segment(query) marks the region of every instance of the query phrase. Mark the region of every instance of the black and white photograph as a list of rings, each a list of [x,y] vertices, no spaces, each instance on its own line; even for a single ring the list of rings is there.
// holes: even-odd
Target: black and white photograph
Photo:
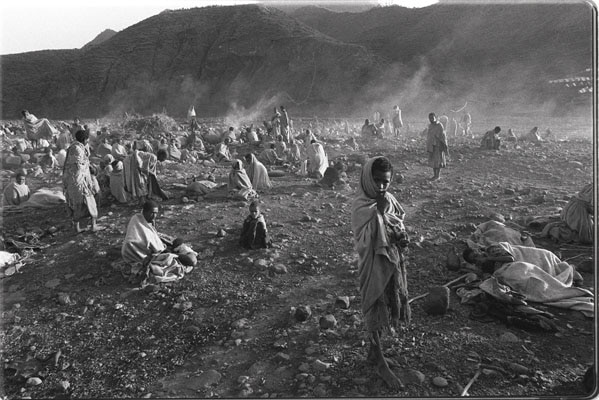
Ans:
[[[597,301],[598,99],[597,94],[598,2],[580,0],[155,0],[57,1],[25,0],[0,4],[0,399],[186,398],[545,398],[588,399],[597,397]]]

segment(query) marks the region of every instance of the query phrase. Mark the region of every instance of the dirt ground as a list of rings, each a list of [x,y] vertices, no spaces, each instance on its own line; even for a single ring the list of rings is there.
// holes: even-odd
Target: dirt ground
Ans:
[[[274,189],[261,194],[262,208],[276,247],[268,250],[246,251],[236,245],[241,224],[248,212],[245,202],[201,199],[183,204],[183,179],[208,170],[198,165],[167,162],[158,180],[173,196],[163,203],[157,226],[159,231],[184,238],[201,255],[199,265],[180,282],[138,288],[114,269],[127,221],[139,208],[135,206],[109,206],[99,209],[104,232],[74,234],[63,207],[4,214],[4,239],[36,233],[43,248],[32,252],[16,274],[0,278],[3,301],[1,343],[4,375],[3,394],[9,398],[226,397],[458,397],[478,370],[482,371],[468,389],[469,396],[584,396],[581,378],[595,358],[595,322],[578,312],[533,305],[555,315],[558,332],[524,330],[498,321],[480,322],[468,318],[473,306],[463,305],[453,289],[448,314],[432,317],[422,310],[422,299],[412,302],[412,324],[384,337],[385,354],[399,364],[394,370],[407,383],[405,391],[391,392],[366,361],[369,341],[363,331],[356,260],[350,228],[351,205],[360,172],[356,167],[347,172],[351,189],[336,191],[316,187],[311,179],[293,175],[273,178]],[[337,154],[388,155],[403,180],[390,188],[406,210],[406,223],[412,239],[407,257],[410,298],[420,295],[465,273],[446,268],[446,255],[451,248],[460,254],[475,227],[497,213],[524,227],[529,216],[552,215],[592,179],[592,141],[583,139],[534,145],[529,143],[511,144],[497,152],[478,149],[479,139],[450,139],[451,158],[439,181],[431,183],[422,138],[370,141],[358,153],[339,146]],[[558,244],[534,236],[535,245],[551,250],[575,265],[592,264],[592,246]],[[585,286],[595,290],[596,278],[593,267],[581,270]],[[294,317],[296,308],[310,306],[312,316],[302,323]],[[331,329],[320,329],[321,317],[332,315],[337,323]],[[229,167],[216,168],[217,181],[225,182]],[[28,179],[33,190],[46,184],[39,178]],[[337,301],[341,296],[348,296],[349,308]],[[533,236],[540,229],[527,228]],[[332,141],[325,147],[332,154]]]

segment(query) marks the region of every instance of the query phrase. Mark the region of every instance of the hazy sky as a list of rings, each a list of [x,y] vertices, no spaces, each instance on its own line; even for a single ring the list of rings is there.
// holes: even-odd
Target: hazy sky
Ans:
[[[246,4],[258,1],[226,0],[98,0],[83,1],[61,0],[3,0],[0,6],[0,54],[9,54],[48,49],[66,49],[79,48],[92,40],[105,29],[120,31],[134,24],[159,13],[166,9],[174,9],[200,7],[216,4],[223,5]],[[384,5],[397,4],[407,7],[422,7],[435,3],[435,0],[370,0],[357,2],[367,2]],[[316,4],[318,1],[300,0],[295,3]],[[352,0],[341,0],[340,3],[352,3]],[[322,0],[331,3],[337,0]],[[262,4],[273,0],[263,0]]]

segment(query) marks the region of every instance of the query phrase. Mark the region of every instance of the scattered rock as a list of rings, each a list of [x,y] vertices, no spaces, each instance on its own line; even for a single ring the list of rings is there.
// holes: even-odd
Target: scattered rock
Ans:
[[[321,372],[327,370],[331,365],[330,363],[326,363],[318,359],[316,359],[313,363],[312,365],[315,370]]]
[[[303,364],[302,362],[298,368],[298,370],[304,373],[307,373],[310,369],[310,368],[309,364],[304,362]]]
[[[499,340],[503,342],[511,343],[515,343],[519,342],[519,338],[514,334],[510,332],[506,332],[501,335],[500,334]]]
[[[350,305],[350,300],[348,296],[338,296],[336,299],[335,305],[340,308],[345,309],[349,309]]]
[[[225,230],[221,228],[222,229],[219,229],[216,235],[218,237],[225,237],[227,234]]]
[[[61,282],[61,280],[57,278],[55,278],[46,282],[44,286],[48,288],[52,288],[52,289],[58,286]]]
[[[406,372],[406,380],[410,383],[416,384],[419,385],[423,384],[425,380],[425,376],[422,372],[415,370],[411,369]]]
[[[70,386],[70,382],[65,380],[62,380],[58,382],[57,387],[58,390],[63,392],[67,392],[69,390]]]
[[[433,385],[437,386],[438,387],[447,387],[448,385],[448,383],[446,379],[442,377],[434,377],[432,381]]]
[[[42,382],[42,380],[38,377],[31,377],[27,379],[26,384],[29,386],[36,386],[41,384]]]
[[[455,271],[459,270],[461,266],[461,262],[460,258],[457,253],[455,248],[450,248],[447,254],[446,261],[446,265],[447,269],[451,271]]]
[[[426,313],[430,315],[442,315],[446,313],[448,309],[449,303],[449,298],[450,292],[449,288],[442,286],[438,286],[429,289],[429,294],[425,299],[423,304],[423,308]]]
[[[514,372],[517,374],[529,374],[530,372],[528,368],[520,364],[511,362],[510,364],[509,362],[509,368]]]
[[[323,329],[332,329],[336,327],[337,326],[337,322],[334,316],[330,314],[327,315],[323,316],[322,316],[319,321],[320,328]]]
[[[296,308],[294,315],[296,320],[300,322],[302,322],[306,321],[310,318],[312,314],[311,310],[309,306],[300,306]]]
[[[287,354],[282,352],[278,352],[274,357],[274,360],[277,362],[287,362],[290,360],[290,356]]]
[[[277,274],[287,274],[288,272],[287,268],[285,265],[281,264],[275,264],[272,268],[273,272],[274,272]]]
[[[236,321],[231,324],[232,328],[237,329],[245,329],[249,328],[249,320],[246,318],[242,318]]]
[[[516,193],[514,189],[509,188],[505,188],[504,190],[504,194],[513,195]]]
[[[207,387],[216,384],[221,380],[222,376],[218,371],[212,369],[206,371],[199,375],[198,379],[197,380],[197,384],[201,387]]]
[[[267,269],[269,265],[269,261],[265,259],[256,259],[258,260],[254,260],[253,265],[258,268],[261,269]]]
[[[59,304],[64,305],[69,305],[71,304],[71,300],[68,294],[62,292],[58,294],[58,300]]]

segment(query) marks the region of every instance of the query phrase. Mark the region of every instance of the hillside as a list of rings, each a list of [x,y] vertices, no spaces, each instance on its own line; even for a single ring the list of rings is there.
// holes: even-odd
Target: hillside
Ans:
[[[82,49],[87,49],[91,47],[96,46],[100,44],[114,36],[117,32],[111,29],[106,29],[95,37],[94,39],[82,47]]]
[[[400,102],[408,109],[446,109],[466,100],[482,109],[491,107],[516,108],[521,105],[552,103],[555,92],[548,89],[548,81],[575,74],[590,67],[592,50],[591,9],[584,4],[567,4],[528,4],[490,5],[439,4],[419,9],[410,9],[396,6],[372,8],[361,12],[337,12],[314,6],[297,8],[286,13],[277,8],[254,5],[198,8],[163,12],[116,33],[105,32],[79,50],[59,50],[2,56],[2,81],[3,118],[16,118],[21,108],[29,108],[38,115],[56,118],[70,118],[74,115],[97,117],[133,112],[148,113],[165,111],[182,117],[191,103],[200,116],[244,114],[248,119],[284,103],[298,115],[361,115]]]

